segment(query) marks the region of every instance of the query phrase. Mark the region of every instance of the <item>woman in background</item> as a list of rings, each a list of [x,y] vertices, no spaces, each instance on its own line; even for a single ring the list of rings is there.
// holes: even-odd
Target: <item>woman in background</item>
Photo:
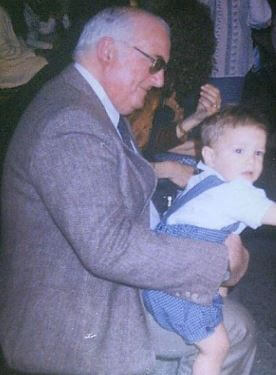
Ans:
[[[153,92],[149,96],[144,109],[133,115],[130,120],[138,143],[150,161],[154,161],[152,157],[156,152],[167,150],[179,145],[174,151],[180,153],[195,152],[193,144],[185,142],[187,133],[193,136],[191,129],[201,122],[201,109],[197,108],[202,89],[210,74],[212,66],[212,58],[215,48],[213,26],[210,16],[208,7],[195,0],[161,0],[157,2],[153,0],[138,1],[140,6],[164,18],[171,28],[171,55],[166,76],[165,90],[161,97],[161,105],[159,106],[160,92]],[[156,195],[156,203],[161,212],[166,207],[167,197],[175,197],[176,190],[184,187],[191,176],[194,172],[194,168],[173,160],[168,160],[161,162],[152,162],[159,180]],[[217,110],[220,106],[220,100],[219,91],[215,89],[204,93],[208,96],[204,98],[205,106]],[[184,120],[179,122],[180,126],[176,126],[178,121],[175,117],[175,112],[181,112],[184,108]],[[168,102],[174,108],[168,108]],[[161,138],[166,141],[161,143]],[[164,108],[162,104],[166,104],[164,112]],[[175,92],[175,97],[171,96]]]
[[[216,40],[216,47],[214,57],[214,65],[211,74],[210,83],[219,88],[222,98],[222,105],[229,103],[240,103],[246,74],[250,71],[254,63],[254,48],[251,33],[252,29],[260,29],[270,26],[271,20],[271,9],[268,0],[198,0],[209,7],[212,20],[213,20]]]

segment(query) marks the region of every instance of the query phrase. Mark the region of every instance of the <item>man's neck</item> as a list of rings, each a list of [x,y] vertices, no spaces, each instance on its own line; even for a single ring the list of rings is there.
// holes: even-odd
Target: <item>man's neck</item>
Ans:
[[[104,88],[99,80],[94,75],[91,71],[87,70],[85,66],[84,66],[78,62],[75,62],[75,67],[91,87],[103,105],[110,119],[115,127],[117,127],[119,119],[119,114],[117,110],[114,106]]]

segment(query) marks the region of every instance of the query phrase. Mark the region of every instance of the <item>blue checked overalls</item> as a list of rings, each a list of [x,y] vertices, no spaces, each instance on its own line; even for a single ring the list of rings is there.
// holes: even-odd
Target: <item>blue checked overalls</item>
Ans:
[[[202,340],[212,333],[214,329],[222,320],[222,310],[223,302],[221,296],[217,293],[213,299],[212,304],[208,305],[202,305],[170,295],[164,292],[156,290],[143,290],[143,297],[145,306],[159,324],[161,326],[182,336],[186,343],[191,344]],[[167,218],[181,206],[205,191],[221,184],[225,183],[217,177],[213,175],[207,177],[192,188],[188,192],[184,192],[177,197],[170,208],[166,211],[156,229],[157,232],[177,236],[220,243],[223,243],[228,235],[237,229],[239,223],[235,223],[220,230],[207,229],[195,226],[182,224],[170,225],[166,224]]]

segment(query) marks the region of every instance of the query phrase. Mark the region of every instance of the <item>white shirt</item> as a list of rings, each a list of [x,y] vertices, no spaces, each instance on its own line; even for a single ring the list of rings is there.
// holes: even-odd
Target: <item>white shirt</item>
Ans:
[[[75,67],[92,88],[93,90],[96,94],[103,105],[112,123],[115,127],[117,130],[117,127],[119,120],[120,115],[116,108],[113,105],[102,86],[101,85],[93,76],[88,70],[81,65],[77,63],[74,64]]]
[[[252,183],[242,178],[238,178],[207,190],[185,204],[172,214],[167,221],[168,224],[188,224],[210,229],[220,229],[236,222],[242,222],[236,232],[240,234],[247,225],[254,229],[262,225],[262,220],[267,210],[273,202],[267,198],[263,189],[256,188]],[[222,180],[225,180],[216,171],[200,162],[197,167],[203,171],[200,174],[193,176],[186,187],[186,191],[191,189],[195,185],[210,175],[215,175]]]

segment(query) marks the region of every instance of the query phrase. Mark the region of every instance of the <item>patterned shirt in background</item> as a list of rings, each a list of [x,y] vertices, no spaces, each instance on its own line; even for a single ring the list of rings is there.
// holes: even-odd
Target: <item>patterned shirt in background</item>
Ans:
[[[267,0],[198,0],[210,8],[211,17],[214,22],[215,35],[217,43],[214,58],[214,66],[211,77],[221,78],[224,77],[244,77],[251,68],[254,62],[254,52],[253,41],[251,37],[251,28],[259,29],[268,27],[271,23],[271,18],[272,14],[270,6]]]

